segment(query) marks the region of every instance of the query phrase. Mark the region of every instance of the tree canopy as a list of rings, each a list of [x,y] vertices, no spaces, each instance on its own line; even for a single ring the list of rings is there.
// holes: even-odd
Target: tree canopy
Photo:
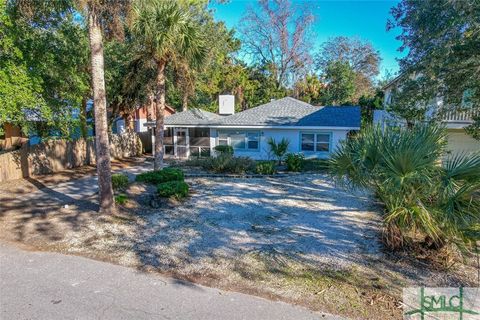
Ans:
[[[439,116],[448,111],[480,110],[480,1],[463,1],[435,0],[425,1],[403,0],[391,10],[392,19],[387,23],[390,29],[398,27],[402,30],[401,34],[396,38],[402,42],[401,50],[408,50],[407,54],[400,62],[401,70],[406,76],[405,84],[397,94],[393,110],[399,113],[407,113],[412,120],[421,119],[425,112],[415,113],[414,107],[425,111],[434,98],[443,99],[443,108],[439,111]],[[476,129],[480,120],[477,115],[477,123],[468,130],[477,139],[480,135]]]

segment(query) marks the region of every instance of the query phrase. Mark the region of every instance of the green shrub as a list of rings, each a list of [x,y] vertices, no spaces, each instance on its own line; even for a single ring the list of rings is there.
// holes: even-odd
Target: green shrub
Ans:
[[[286,162],[288,172],[289,171],[297,172],[302,171],[302,170],[304,166],[305,158],[303,154],[296,154],[291,153],[287,154],[285,162]]]
[[[275,174],[276,172],[275,162],[273,161],[260,161],[256,163],[256,170],[255,168],[256,173],[260,174],[271,175]]]
[[[219,146],[215,146],[214,149],[216,151],[221,155],[224,154],[232,155],[234,154],[234,150],[232,146],[226,145],[217,145]]]
[[[183,181],[171,181],[167,182],[161,183],[157,186],[157,191],[159,196],[162,197],[172,197],[178,199],[184,198],[184,197],[188,196],[189,188],[188,184]]]
[[[303,167],[303,171],[313,171],[324,172],[328,170],[329,164],[328,160],[326,159],[306,159],[304,162]]]
[[[270,148],[270,152],[274,155],[280,165],[283,160],[288,149],[289,144],[289,140],[285,138],[281,138],[283,139],[278,143],[276,143],[275,139],[271,138],[266,142],[269,144]]]
[[[124,194],[120,194],[115,196],[115,203],[119,204],[120,205],[124,205],[128,200],[127,196]]]
[[[136,181],[154,184],[157,184],[170,181],[184,181],[184,174],[182,170],[177,168],[165,168],[161,170],[147,172],[139,174],[136,178]]]
[[[123,190],[128,187],[129,181],[128,176],[124,174],[112,174],[111,178],[113,190]]]
[[[365,129],[355,138],[344,141],[331,157],[329,170],[335,175],[337,180],[353,187],[366,188],[371,190],[385,206],[383,239],[387,246],[393,249],[414,245],[437,249],[449,244],[456,244],[463,252],[474,249],[479,238],[480,222],[480,201],[478,195],[480,176],[480,153],[464,154],[450,157],[446,157],[446,129],[430,124],[422,124],[403,129],[373,127]]]
[[[254,161],[247,157],[235,157],[229,154],[220,154],[219,156],[205,159],[205,162],[203,163],[203,167],[205,170],[212,171],[218,173],[244,174],[249,171],[253,171],[255,167]]]

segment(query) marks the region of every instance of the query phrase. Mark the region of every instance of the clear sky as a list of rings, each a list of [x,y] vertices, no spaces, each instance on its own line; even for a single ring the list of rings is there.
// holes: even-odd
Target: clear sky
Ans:
[[[396,73],[398,70],[398,64],[396,60],[404,55],[397,50],[402,43],[394,38],[399,32],[398,30],[386,31],[386,26],[387,20],[390,16],[388,11],[399,1],[365,1],[357,0],[347,1],[341,0],[333,1],[311,0],[306,2],[311,6],[316,17],[313,29],[315,40],[315,47],[329,38],[336,36],[356,36],[362,39],[369,40],[377,50],[379,50],[382,58],[381,71],[381,77],[385,74],[386,70]],[[229,28],[236,27],[246,8],[250,5],[255,5],[255,1],[251,0],[231,0],[225,4],[215,4],[211,6],[214,10],[215,19],[224,21]]]

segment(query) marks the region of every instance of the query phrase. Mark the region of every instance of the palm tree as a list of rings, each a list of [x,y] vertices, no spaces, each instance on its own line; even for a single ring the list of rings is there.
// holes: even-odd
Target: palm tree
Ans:
[[[77,0],[77,6],[81,8],[85,12],[88,23],[89,40],[91,60],[91,74],[94,105],[96,162],[98,179],[100,210],[101,213],[114,213],[115,207],[111,177],[111,169],[109,139],[108,134],[107,109],[104,69],[104,60],[103,33],[106,29],[113,33],[123,30],[120,21],[129,8],[129,0]]]
[[[430,248],[440,248],[446,245],[454,245],[465,251],[475,249],[475,244],[480,238],[480,153],[463,154],[451,156],[446,154],[446,132],[443,128],[430,124],[420,124],[409,129],[387,128],[383,130],[378,127],[365,128],[358,136],[345,142],[333,154],[330,161],[330,169],[337,181],[349,183],[351,186],[371,189],[385,206],[384,223],[384,238],[386,245],[393,249],[415,244]]]
[[[122,18],[129,9],[131,0],[60,0],[50,1],[24,0],[16,3],[21,12],[26,15],[42,17],[50,17],[55,16],[60,19],[65,12],[79,11],[84,13],[88,26],[91,61],[91,77],[93,93],[96,141],[96,161],[98,178],[100,213],[111,213],[115,211],[115,206],[111,181],[111,168],[106,105],[107,107],[104,74],[103,35],[105,31],[114,36],[121,34],[123,27],[121,22]]]
[[[152,0],[138,0],[133,3],[131,18],[131,31],[138,44],[139,52],[143,59],[154,61],[157,72],[155,83],[155,102],[156,124],[154,170],[162,169],[164,152],[163,147],[165,101],[166,88],[165,83],[165,72],[167,65],[172,62],[188,61],[193,65],[202,63],[206,56],[206,47],[200,32],[200,25],[194,18],[189,8],[176,1]]]

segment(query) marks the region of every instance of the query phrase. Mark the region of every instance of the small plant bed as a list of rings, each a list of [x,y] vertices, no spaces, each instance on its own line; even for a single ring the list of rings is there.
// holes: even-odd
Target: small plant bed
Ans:
[[[182,170],[178,168],[165,168],[161,170],[152,171],[139,174],[136,178],[136,182],[143,182],[153,184],[157,184],[166,182],[171,181],[184,181],[184,174]]]
[[[139,174],[136,178],[136,182],[143,183],[156,186],[156,193],[151,192],[146,194],[146,199],[140,200],[143,205],[148,205],[154,208],[157,208],[163,205],[165,201],[158,198],[163,198],[179,200],[187,197],[189,193],[189,185],[184,180],[185,176],[182,169],[178,168],[167,167],[161,170],[152,171]]]

